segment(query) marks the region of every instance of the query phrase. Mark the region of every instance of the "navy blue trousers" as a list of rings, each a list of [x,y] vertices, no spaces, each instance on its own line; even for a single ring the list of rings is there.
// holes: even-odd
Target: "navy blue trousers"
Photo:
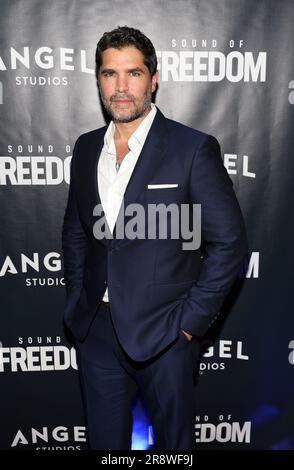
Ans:
[[[114,450],[130,450],[133,424],[132,407],[133,401],[139,391],[147,410],[153,428],[154,440],[153,450],[195,450],[194,426],[195,418],[195,379],[199,354],[199,342],[195,337],[190,342],[181,331],[179,337],[153,358],[143,362],[135,361],[128,356],[119,342],[112,321],[110,308],[106,305],[101,303],[85,341],[76,343],[77,357],[86,418],[88,441],[91,449]]]

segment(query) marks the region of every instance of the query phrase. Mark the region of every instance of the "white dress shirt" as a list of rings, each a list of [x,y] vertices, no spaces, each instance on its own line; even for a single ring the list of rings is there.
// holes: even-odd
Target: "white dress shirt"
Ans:
[[[116,169],[116,149],[114,140],[115,124],[111,121],[105,134],[104,139],[104,144],[98,162],[98,182],[99,194],[104,213],[111,232],[113,233],[114,226],[123,200],[125,191],[142,149],[147,136],[156,114],[156,106],[151,102],[151,110],[128,140],[128,145],[129,151],[122,161],[118,172]],[[109,300],[107,287],[103,297],[103,301],[108,302]]]

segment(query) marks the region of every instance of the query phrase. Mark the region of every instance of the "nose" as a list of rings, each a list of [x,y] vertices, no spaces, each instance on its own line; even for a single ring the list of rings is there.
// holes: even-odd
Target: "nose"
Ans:
[[[116,85],[116,91],[119,92],[124,92],[128,90],[128,81],[126,76],[122,74],[121,74],[117,76]]]

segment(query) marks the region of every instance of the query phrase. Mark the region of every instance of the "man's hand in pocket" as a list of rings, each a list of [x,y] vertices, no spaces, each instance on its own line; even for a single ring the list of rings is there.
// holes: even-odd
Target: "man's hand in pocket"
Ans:
[[[182,331],[185,335],[189,341],[191,341],[193,337],[193,336],[183,330]]]

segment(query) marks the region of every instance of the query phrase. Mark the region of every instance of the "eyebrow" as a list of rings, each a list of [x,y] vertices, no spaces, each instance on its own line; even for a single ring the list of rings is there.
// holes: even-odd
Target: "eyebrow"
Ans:
[[[145,72],[142,68],[138,67],[134,67],[134,68],[127,69],[128,74],[129,72],[133,72],[135,71],[140,72],[144,74],[145,74]],[[101,68],[101,69],[100,73],[102,74],[103,73],[116,72],[116,70],[111,68]]]

